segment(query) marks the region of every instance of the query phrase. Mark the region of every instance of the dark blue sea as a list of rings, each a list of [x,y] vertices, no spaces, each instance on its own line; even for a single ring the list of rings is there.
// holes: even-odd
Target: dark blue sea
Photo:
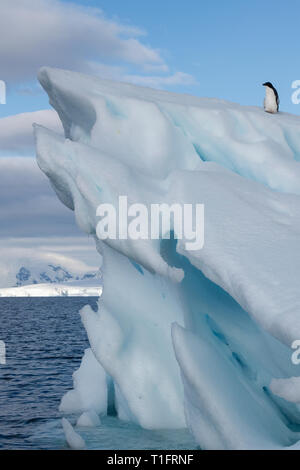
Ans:
[[[0,449],[67,449],[61,425],[61,415],[58,410],[62,395],[72,388],[72,374],[79,366],[84,350],[89,346],[86,334],[80,319],[79,310],[88,303],[96,310],[96,298],[56,297],[44,298],[0,298],[0,339],[6,343],[6,365],[0,364]],[[186,430],[164,431],[146,431],[132,424],[123,422],[113,416],[101,417],[102,425],[96,428],[79,431],[90,449],[196,449],[195,441]]]

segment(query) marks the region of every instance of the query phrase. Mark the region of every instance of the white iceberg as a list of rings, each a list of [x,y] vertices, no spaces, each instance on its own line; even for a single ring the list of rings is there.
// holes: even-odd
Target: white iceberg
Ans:
[[[85,442],[81,436],[75,431],[72,425],[67,418],[62,418],[62,422],[63,430],[65,435],[66,441],[70,448],[74,450],[84,450],[86,446]]]
[[[271,380],[270,389],[274,394],[279,396],[290,402],[300,404],[300,377],[299,376],[295,377],[292,377],[285,379],[280,378]]]
[[[43,68],[38,76],[61,120],[65,131],[65,138],[40,126],[35,127],[38,164],[47,176],[61,201],[74,211],[78,226],[95,237],[97,249],[103,257],[103,292],[97,313],[87,306],[81,313],[93,354],[113,384],[113,400],[119,417],[152,429],[189,426],[202,448],[288,448],[300,440],[300,434],[293,429],[300,424],[300,412],[298,405],[273,394],[269,386],[273,378],[288,378],[295,375],[290,346],[295,339],[300,339],[300,293],[299,286],[300,264],[300,118],[283,113],[268,115],[262,109],[242,106],[213,99],[202,99],[102,80],[67,71]],[[154,203],[205,204],[205,244],[203,250],[187,251],[184,240],[98,240],[96,236],[97,217],[96,210],[100,203],[110,203],[116,206],[120,195],[126,195],[130,204],[141,203],[148,207]],[[173,326],[173,348],[171,330],[173,322],[181,326]]]
[[[77,421],[76,426],[81,427],[95,427],[100,425],[101,423],[100,419],[96,412],[93,410],[89,410],[91,411],[86,411],[81,414]]]
[[[73,373],[73,389],[67,392],[63,397],[60,404],[59,410],[66,413],[87,412],[93,412],[99,414],[106,414],[108,405],[106,373],[101,365],[96,359],[91,349],[87,348],[84,353],[81,364],[78,370]]]

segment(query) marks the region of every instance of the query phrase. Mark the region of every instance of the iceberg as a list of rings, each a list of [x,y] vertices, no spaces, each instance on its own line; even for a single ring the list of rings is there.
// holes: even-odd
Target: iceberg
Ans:
[[[76,425],[78,427],[95,427],[101,425],[101,422],[98,415],[93,411],[86,411],[88,412],[83,412],[78,419]]]
[[[101,365],[94,356],[93,352],[90,348],[85,350],[80,367],[73,375],[73,384],[74,388],[66,393],[63,397],[60,404],[59,411],[67,413],[82,413],[79,422],[88,421],[84,418],[95,414],[99,419],[98,414],[106,414],[108,403],[107,384],[106,373]]]
[[[102,255],[103,290],[96,313],[88,306],[81,311],[81,318],[88,335],[93,359],[84,358],[74,391],[85,390],[85,383],[91,383],[99,397],[107,396],[106,410],[113,407],[120,419],[131,421],[147,429],[189,428],[202,449],[264,449],[297,448],[300,437],[300,407],[289,393],[276,393],[276,380],[288,381],[300,374],[291,360],[291,344],[300,337],[300,295],[299,286],[300,264],[300,118],[284,113],[269,115],[259,108],[242,106],[216,99],[199,98],[109,81],[59,69],[41,68],[38,78],[61,120],[65,137],[35,124],[37,158],[40,168],[48,177],[59,199],[74,212],[79,228],[94,237],[97,250]],[[205,241],[203,249],[187,250],[187,239],[171,236],[166,238],[161,231],[157,239],[98,239],[97,234],[97,209],[100,204],[118,205],[119,198],[125,195],[130,204],[143,204],[147,209],[153,204],[205,204]],[[83,392],[79,412],[100,412],[92,406],[86,406]],[[107,380],[93,379],[93,373],[99,366]],[[62,403],[70,401],[64,396]]]
[[[62,418],[62,424],[66,439],[67,443],[71,449],[76,450],[81,450],[85,449],[86,444],[85,443],[81,436],[75,431],[71,423],[66,418]]]

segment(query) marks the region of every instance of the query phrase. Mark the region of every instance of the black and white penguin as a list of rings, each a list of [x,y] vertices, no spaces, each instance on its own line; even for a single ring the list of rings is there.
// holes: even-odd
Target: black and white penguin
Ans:
[[[270,82],[266,82],[262,84],[265,86],[266,92],[265,98],[264,101],[264,110],[269,113],[277,113],[279,109],[279,98],[278,93],[274,86]]]

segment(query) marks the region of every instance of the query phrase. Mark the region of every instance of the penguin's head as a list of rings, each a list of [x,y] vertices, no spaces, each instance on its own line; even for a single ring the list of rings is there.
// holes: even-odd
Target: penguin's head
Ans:
[[[273,86],[271,82],[266,82],[261,85],[266,86],[272,88],[273,88]]]

